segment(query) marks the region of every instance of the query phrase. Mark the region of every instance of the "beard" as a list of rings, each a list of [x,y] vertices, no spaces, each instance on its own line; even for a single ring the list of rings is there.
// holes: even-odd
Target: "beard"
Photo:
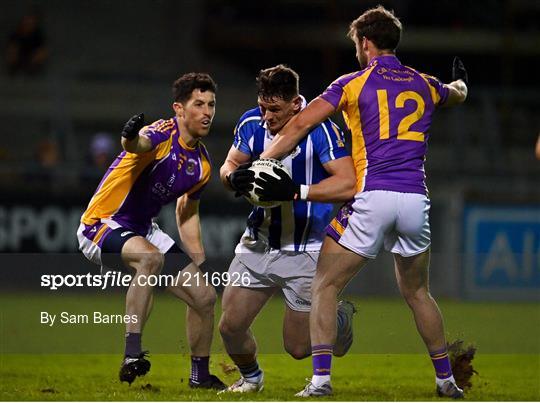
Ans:
[[[368,59],[366,53],[364,52],[360,49],[358,56],[358,60],[361,68],[362,69],[366,68],[368,64]]]

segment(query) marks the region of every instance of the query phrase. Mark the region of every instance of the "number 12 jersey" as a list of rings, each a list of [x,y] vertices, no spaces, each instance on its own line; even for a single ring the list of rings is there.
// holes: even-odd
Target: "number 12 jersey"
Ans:
[[[328,102],[343,113],[345,121],[351,131],[352,141],[352,156],[354,161],[357,179],[357,191],[384,190],[409,193],[428,194],[425,182],[424,163],[427,147],[428,133],[436,107],[443,104],[447,100],[449,90],[439,80],[401,64],[394,55],[384,55],[372,59],[367,67],[363,70],[342,76],[333,82],[320,97]]]

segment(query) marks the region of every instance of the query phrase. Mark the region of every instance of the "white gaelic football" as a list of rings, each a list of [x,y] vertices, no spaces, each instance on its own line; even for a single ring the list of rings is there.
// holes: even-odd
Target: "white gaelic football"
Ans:
[[[266,159],[264,158],[254,161],[249,169],[255,173],[255,179],[260,178],[260,174],[263,172],[274,177],[279,178],[274,172],[273,169],[274,167],[283,169],[291,178],[291,175],[289,171],[282,162],[275,159]],[[254,183],[254,187],[249,193],[249,197],[245,197],[250,203],[256,206],[266,208],[270,208],[275,207],[280,205],[282,203],[279,201],[259,201],[259,196],[255,193],[255,189],[261,188]]]

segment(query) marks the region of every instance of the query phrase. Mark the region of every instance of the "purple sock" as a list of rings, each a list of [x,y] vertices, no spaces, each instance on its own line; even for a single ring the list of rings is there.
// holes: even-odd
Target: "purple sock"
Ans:
[[[313,374],[320,376],[326,375],[330,375],[331,363],[333,347],[332,345],[317,345],[312,347],[312,352]]]
[[[444,348],[436,351],[430,352],[430,356],[436,373],[436,377],[440,379],[449,378],[452,374],[451,366],[447,350],[448,349]]]
[[[130,357],[138,357],[142,353],[141,340],[141,333],[131,333],[127,332],[125,338],[125,357],[129,356]]]
[[[191,373],[190,380],[197,382],[203,382],[210,378],[209,369],[209,356],[203,357],[191,356]]]

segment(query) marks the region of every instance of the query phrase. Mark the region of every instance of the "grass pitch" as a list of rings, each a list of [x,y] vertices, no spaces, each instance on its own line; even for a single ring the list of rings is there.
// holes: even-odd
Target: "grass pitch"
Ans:
[[[189,354],[185,341],[183,304],[166,295],[157,295],[153,312],[144,334],[144,347],[151,351],[152,369],[146,377],[137,379],[131,386],[120,384],[117,378],[123,347],[123,326],[89,324],[48,326],[40,323],[40,312],[45,311],[58,314],[63,311],[74,313],[90,313],[94,311],[123,313],[123,294],[49,294],[5,294],[0,297],[2,316],[0,332],[0,400],[150,400],[202,400],[206,401],[253,400],[279,401],[296,400],[293,395],[305,386],[305,379],[311,375],[311,359],[296,361],[283,353],[281,337],[283,302],[279,297],[271,301],[258,318],[253,329],[260,346],[260,363],[265,372],[265,390],[259,394],[246,396],[226,395],[217,396],[214,392],[194,391],[188,387],[189,367]],[[359,311],[355,319],[355,343],[349,355],[333,360],[333,383],[335,394],[327,400],[369,400],[382,401],[441,400],[435,396],[432,365],[416,332],[409,310],[401,300],[368,299],[356,301]],[[473,364],[478,373],[473,378],[473,386],[466,395],[468,400],[487,401],[515,400],[540,401],[540,304],[489,304],[443,301],[439,303],[445,315],[446,327],[449,339],[461,337],[476,344],[479,350]],[[211,361],[211,370],[229,384],[239,377],[237,372],[225,373],[224,368],[232,362],[223,352],[220,339],[216,334]]]

